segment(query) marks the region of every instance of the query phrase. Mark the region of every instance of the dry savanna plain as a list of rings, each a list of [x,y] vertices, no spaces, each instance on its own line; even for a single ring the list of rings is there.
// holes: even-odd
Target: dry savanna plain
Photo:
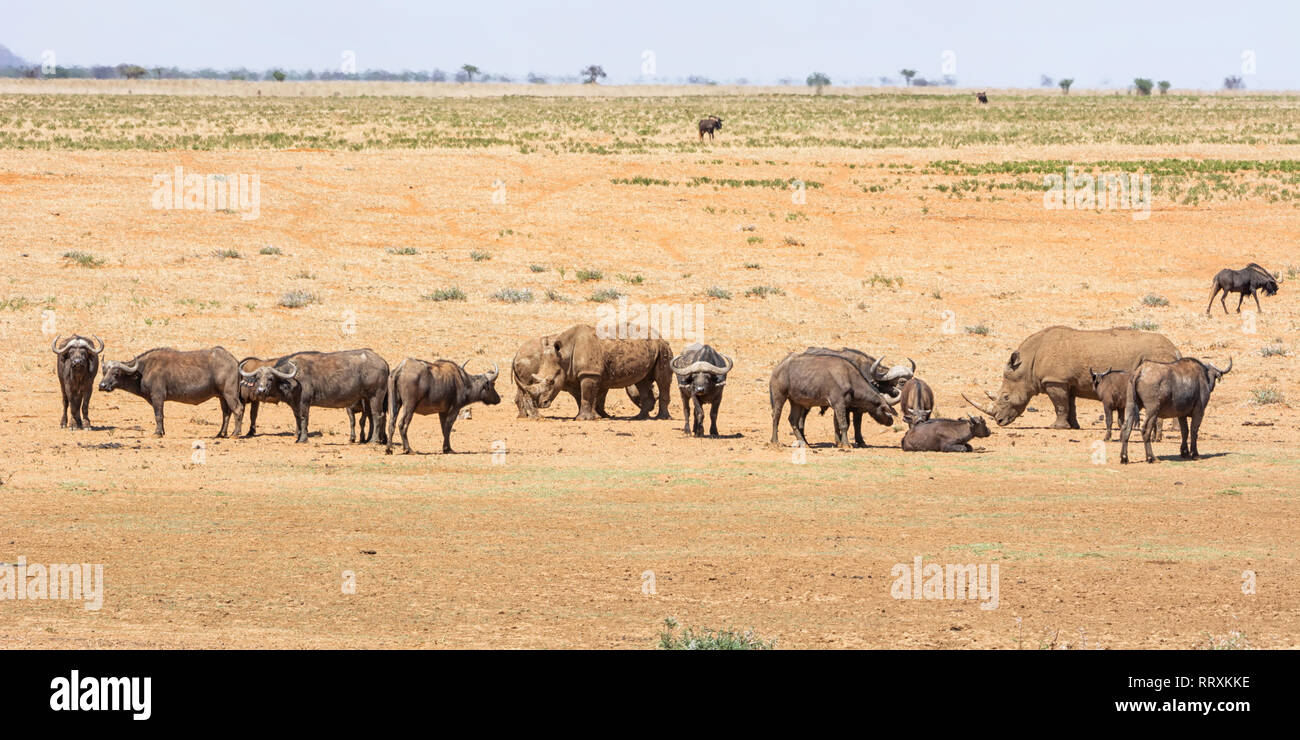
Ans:
[[[70,600],[0,601],[0,646],[66,648],[654,648],[667,617],[684,627],[747,630],[781,648],[1292,648],[1300,644],[1300,440],[1293,405],[1300,398],[1297,272],[1300,268],[1300,95],[992,93],[988,106],[966,93],[619,90],[475,95],[402,95],[402,88],[209,85],[188,91],[114,82],[72,90],[30,82],[0,89],[0,562],[103,564],[106,591],[99,611]],[[1179,459],[1176,434],[1157,444],[1158,463],[1121,466],[1095,401],[1079,401],[1080,430],[1054,430],[1047,397],[965,454],[903,453],[902,430],[865,422],[866,449],[835,449],[830,416],[811,415],[802,459],[783,414],[779,446],[771,446],[767,378],[777,360],[806,346],[853,346],[893,362],[913,358],[945,417],[974,412],[959,397],[997,389],[1008,354],[1031,332],[1055,324],[1085,328],[1141,326],[1167,335],[1184,354],[1234,366],[1212,395],[1196,462]],[[51,340],[73,332],[101,336],[113,361],[159,346],[228,348],[236,357],[369,346],[395,365],[405,356],[502,366],[501,401],[456,422],[452,454],[443,455],[435,417],[416,417],[410,457],[349,443],[343,411],[316,409],[309,444],[295,444],[288,408],[263,406],[257,438],[217,439],[219,404],[167,405],[167,436],[156,439],[148,403],[119,391],[92,396],[90,431],[62,430]],[[610,393],[611,419],[581,422],[567,394],[537,420],[517,419],[508,362],[525,339],[587,322],[619,298],[698,311],[705,340],[736,359],[719,418],[720,438],[685,436],[675,391],[669,420],[635,421],[628,397]],[[969,599],[894,599],[892,569],[921,557],[925,563],[998,565],[997,609]],[[1070,173],[1150,175],[1150,208],[1046,208],[1045,177]],[[157,179],[179,169],[213,181],[258,177],[257,207],[159,207]],[[1282,289],[1255,312],[1204,315],[1213,274],[1254,261],[1279,275]],[[711,113],[725,120],[716,140],[699,141],[695,121]]]

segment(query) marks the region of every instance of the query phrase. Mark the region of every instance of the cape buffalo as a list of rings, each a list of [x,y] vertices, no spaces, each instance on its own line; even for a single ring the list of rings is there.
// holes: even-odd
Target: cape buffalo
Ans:
[[[797,354],[783,359],[773,371],[769,383],[769,396],[772,409],[772,444],[778,444],[779,416],[787,400],[791,403],[789,421],[799,444],[807,445],[803,427],[808,411],[813,407],[827,406],[834,410],[836,445],[848,448],[849,413],[854,410],[865,411],[881,425],[891,426],[894,421],[892,408],[854,364],[845,358],[833,355]]]
[[[1090,368],[1105,367],[1132,371],[1143,360],[1172,361],[1181,356],[1172,343],[1162,335],[1128,328],[1116,328],[1100,330],[1081,330],[1063,326],[1054,326],[1039,331],[1024,340],[1010,356],[1003,370],[1003,382],[998,396],[985,392],[993,402],[991,406],[981,406],[962,394],[967,403],[991,417],[1001,426],[1009,425],[1022,414],[1034,396],[1045,392],[1053,403],[1056,413],[1053,429],[1078,429],[1076,398],[1099,400],[1091,384]]]
[[[464,366],[445,360],[432,362],[409,358],[400,363],[389,376],[387,383],[388,409],[389,417],[385,453],[391,455],[395,429],[400,430],[404,455],[412,452],[408,439],[408,429],[414,414],[426,415],[439,413],[443,439],[443,454],[451,453],[450,436],[453,425],[462,408],[478,401],[491,406],[501,402],[493,384],[499,373],[496,365],[487,373],[475,375],[468,374]]]
[[[1106,427],[1105,441],[1110,441],[1112,437],[1112,411],[1116,417],[1117,424],[1122,426],[1124,418],[1128,383],[1132,373],[1126,371],[1109,369],[1101,373],[1090,370],[1092,385],[1095,393],[1102,404]]]
[[[899,409],[904,421],[910,426],[929,420],[934,412],[934,395],[930,387],[922,380],[918,378],[910,378],[903,386],[901,393],[901,399]]]
[[[348,410],[350,429],[357,409],[369,410],[374,441],[381,444],[387,440],[384,431],[386,386],[389,370],[387,362],[372,350],[362,349],[325,353],[310,351],[296,353],[279,358],[274,367],[278,371],[274,391],[289,405],[295,416],[298,443],[307,443],[310,407],[337,408]],[[272,396],[257,394],[257,400],[270,400]],[[363,414],[362,442],[369,441],[365,435]],[[349,441],[356,441],[351,433]]]
[[[1248,294],[1256,301],[1257,311],[1262,312],[1256,291],[1263,290],[1269,297],[1278,293],[1278,284],[1275,277],[1265,269],[1256,263],[1250,263],[1247,267],[1240,270],[1224,269],[1218,272],[1213,280],[1212,291],[1207,307],[1206,316],[1210,315],[1214,298],[1221,292],[1220,300],[1225,314],[1227,315],[1226,298],[1229,293],[1239,293],[1239,300],[1236,312],[1240,313],[1242,303]]]
[[[145,399],[153,407],[156,424],[155,436],[164,436],[164,403],[171,400],[195,406],[214,397],[219,399],[222,412],[222,425],[216,437],[226,437],[230,416],[235,415],[234,435],[238,436],[242,427],[243,405],[239,396],[239,373],[234,357],[221,346],[205,350],[181,351],[170,348],[151,349],[127,362],[105,361],[99,391],[110,392],[119,388]]]
[[[883,357],[877,359],[858,350],[846,347],[836,350],[820,347],[809,347],[801,354],[838,356],[852,363],[863,375],[877,392],[892,406],[897,405],[901,398],[901,386],[907,379],[911,378],[915,370],[915,363],[909,359],[910,368],[901,365],[890,367],[883,365]],[[862,410],[854,410],[851,414],[855,437],[855,446],[864,447],[865,443],[861,435]],[[827,407],[823,405],[819,413],[824,414]]]
[[[1148,464],[1157,461],[1152,448],[1155,426],[1162,418],[1178,418],[1181,434],[1180,457],[1199,459],[1198,443],[1199,431],[1210,396],[1220,378],[1232,370],[1232,358],[1223,370],[1194,358],[1182,358],[1172,362],[1143,362],[1129,380],[1124,423],[1121,432],[1121,463],[1128,464],[1127,446],[1132,429],[1138,422],[1139,409],[1145,409],[1147,416],[1142,428],[1142,435]]]
[[[250,422],[245,438],[254,436],[260,403],[287,403],[286,396],[291,391],[294,367],[279,369],[276,365],[287,358],[282,357],[266,360],[250,356],[240,361],[238,367],[241,375],[240,388],[240,398],[249,410]],[[360,399],[355,405],[346,409],[349,423],[349,442],[357,442],[356,415],[361,414],[360,442],[364,443],[370,441],[374,432],[374,425],[369,404]]]
[[[56,374],[59,379],[62,398],[62,415],[59,428],[67,428],[69,408],[71,408],[74,429],[85,429],[91,427],[88,411],[89,401],[94,388],[94,381],[99,369],[99,357],[104,349],[104,343],[96,335],[91,338],[75,335],[60,344],[61,336],[57,336],[50,347],[56,355]]]
[[[990,432],[983,418],[972,416],[960,420],[934,419],[922,422],[912,426],[904,436],[901,442],[902,450],[909,451],[952,452],[971,452],[972,448],[969,442],[972,438],[990,436]]]
[[[695,437],[703,436],[704,403],[710,404],[710,436],[718,436],[716,421],[727,376],[734,364],[732,359],[718,352],[710,346],[696,343],[686,347],[683,352],[671,361],[671,367],[677,378],[685,418],[683,432],[689,433],[693,432]],[[694,413],[694,423],[692,427],[692,408]]]
[[[705,134],[709,135],[710,140],[714,140],[714,132],[722,129],[722,119],[716,116],[709,116],[700,120],[698,125],[700,140],[702,141]]]
[[[550,335],[528,340],[520,347],[512,361],[512,379],[516,388],[515,401],[518,411],[518,418],[539,418],[539,414],[534,396],[527,388],[533,383],[533,378],[540,368],[543,351],[559,335]],[[608,389],[600,388],[593,405],[595,413],[602,418],[608,418],[605,405]],[[575,380],[567,381],[563,391],[571,395],[576,405],[581,408],[581,384]],[[634,384],[625,388],[629,398],[639,409],[641,404]]]
[[[543,349],[538,370],[533,376],[534,383],[524,388],[532,397],[537,408],[547,408],[561,391],[576,386],[579,390],[579,413],[576,419],[589,420],[598,418],[593,406],[604,391],[636,385],[639,410],[636,419],[648,419],[655,405],[654,387],[658,389],[658,419],[669,419],[669,390],[672,374],[670,364],[673,354],[667,342],[659,338],[639,339],[602,338],[591,325],[575,325],[550,339]]]

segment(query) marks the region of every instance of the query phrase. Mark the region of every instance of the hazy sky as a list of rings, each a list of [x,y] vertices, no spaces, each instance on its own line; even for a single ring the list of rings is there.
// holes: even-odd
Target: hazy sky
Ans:
[[[1085,1],[896,0],[891,2],[837,2],[830,0],[648,0],[615,3],[505,0],[448,2],[307,0],[101,0],[14,2],[2,12],[0,43],[35,63],[48,48],[62,65],[134,63],[151,66],[338,69],[345,50],[354,51],[357,68],[453,70],[470,62],[491,73],[573,75],[588,64],[602,64],[612,83],[637,81],[648,51],[653,52],[654,77],[667,82],[696,74],[724,82],[744,78],[759,84],[824,71],[836,84],[873,83],[908,66],[924,77],[941,78],[948,60],[960,84],[979,86],[1038,86],[1040,75],[1075,78],[1077,87],[1125,86],[1136,76],[1170,80],[1176,88],[1218,89],[1226,75],[1242,74],[1249,89],[1300,89],[1300,0],[1091,0]],[[1255,66],[1243,68],[1243,53],[1251,53]]]

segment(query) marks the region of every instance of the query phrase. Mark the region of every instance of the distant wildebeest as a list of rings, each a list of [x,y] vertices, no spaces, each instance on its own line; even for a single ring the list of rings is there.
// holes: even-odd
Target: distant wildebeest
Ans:
[[[50,347],[56,355],[56,373],[59,379],[62,396],[62,413],[60,428],[67,428],[69,408],[71,408],[74,429],[85,429],[90,427],[88,408],[99,366],[99,355],[104,351],[104,343],[96,335],[91,338],[75,335],[60,344],[61,336],[57,336]]]
[[[349,442],[357,440],[351,432],[355,413],[359,410],[363,412],[361,441],[385,442],[384,424],[386,391],[389,367],[386,361],[370,348],[324,353],[313,351],[298,352],[277,359],[274,385],[268,384],[266,394],[253,393],[257,401],[283,400],[294,411],[298,443],[308,442],[310,407],[339,408],[348,411],[350,430]],[[365,426],[365,415],[368,411],[371,423],[371,436],[367,437]]]
[[[501,402],[493,384],[498,375],[498,368],[494,363],[491,371],[471,376],[464,367],[447,360],[427,361],[409,358],[402,361],[390,374],[387,383],[388,419],[386,454],[391,454],[395,435],[400,432],[404,455],[412,452],[408,439],[408,429],[414,414],[426,415],[439,413],[443,440],[442,453],[451,453],[450,434],[462,408],[478,401],[492,406]]]
[[[539,418],[536,398],[528,389],[534,382],[534,375],[540,370],[542,355],[546,347],[552,343],[558,335],[550,335],[528,340],[520,347],[512,361],[512,379],[516,388],[515,401],[518,411],[518,418]],[[581,408],[581,384],[578,378],[569,378],[562,390],[572,396],[576,404]],[[608,418],[605,405],[608,388],[600,388],[593,403],[593,411],[601,418]],[[640,409],[640,403],[635,384],[624,388],[632,403]]]
[[[1128,464],[1127,448],[1132,428],[1138,424],[1139,410],[1146,410],[1146,420],[1142,427],[1142,435],[1148,464],[1157,461],[1152,448],[1155,427],[1162,418],[1178,418],[1181,434],[1180,457],[1194,459],[1199,458],[1198,443],[1199,431],[1210,396],[1220,378],[1232,370],[1232,358],[1226,368],[1222,370],[1209,363],[1193,358],[1182,358],[1172,362],[1143,362],[1129,380],[1124,423],[1121,432],[1121,463]]]
[[[722,119],[716,116],[709,116],[700,120],[698,125],[699,131],[701,142],[706,132],[709,136],[710,140],[714,140],[714,132],[722,129]]]
[[[226,437],[230,416],[235,415],[234,436],[240,435],[244,405],[240,399],[238,366],[232,354],[220,346],[204,350],[180,351],[170,348],[157,348],[144,352],[128,362],[106,361],[103,366],[103,376],[98,390],[109,393],[118,388],[146,399],[153,407],[156,424],[155,436],[164,436],[164,403],[170,401],[196,405],[215,397],[220,401],[223,419],[217,437]]]
[[[907,380],[902,389],[899,410],[903,419],[910,427],[930,419],[934,411],[934,397],[932,389],[921,379],[913,377]]]
[[[683,352],[671,361],[672,370],[676,376],[681,396],[685,421],[682,431],[703,437],[703,404],[710,403],[710,436],[718,436],[717,417],[727,377],[734,364],[732,359],[718,352],[712,346],[695,343],[686,347]],[[694,415],[694,421],[692,426],[692,410]]]
[[[1224,311],[1227,315],[1226,298],[1229,293],[1239,293],[1239,300],[1236,312],[1240,313],[1243,300],[1248,294],[1256,301],[1257,311],[1263,313],[1258,298],[1257,291],[1262,290],[1270,297],[1278,292],[1278,284],[1276,278],[1264,268],[1255,263],[1250,263],[1247,267],[1240,270],[1224,269],[1218,272],[1213,280],[1212,291],[1206,312],[1207,316],[1211,313],[1213,300],[1218,295]]]
[[[789,421],[798,442],[805,446],[804,423],[810,408],[828,406],[833,409],[836,445],[848,448],[849,414],[854,411],[866,412],[881,425],[892,426],[894,421],[892,406],[875,388],[859,368],[846,358],[831,354],[803,354],[789,355],[774,368],[769,383],[769,396],[772,409],[772,444],[778,444],[779,416],[787,400],[791,403]],[[864,446],[859,435],[858,446]]]
[[[990,432],[983,418],[971,415],[964,419],[957,420],[943,419],[934,419],[922,422],[911,427],[900,442],[904,451],[969,452],[973,449],[969,443],[972,438],[990,436]]]
[[[986,392],[993,405],[981,406],[962,394],[967,403],[991,417],[1001,426],[1009,425],[1023,413],[1034,396],[1043,393],[1052,401],[1056,414],[1053,429],[1078,429],[1076,398],[1097,400],[1089,370],[1100,366],[1133,371],[1142,360],[1173,361],[1181,356],[1172,343],[1163,335],[1126,328],[1115,328],[1100,330],[1083,330],[1062,326],[1052,326],[1039,331],[1026,338],[1010,356],[1003,369],[1003,382],[998,395]]]
[[[1116,419],[1116,425],[1122,427],[1124,417],[1128,386],[1131,373],[1121,370],[1108,369],[1104,372],[1098,373],[1089,368],[1094,391],[1102,404],[1106,427],[1105,441],[1110,441],[1112,437],[1112,411]],[[1156,433],[1159,434],[1159,426]]]
[[[547,408],[561,391],[577,388],[579,395],[579,420],[596,420],[595,403],[610,389],[636,386],[639,411],[635,419],[648,419],[656,404],[655,387],[658,391],[658,419],[671,419],[669,411],[672,351],[668,343],[660,338],[628,339],[605,338],[591,325],[575,325],[559,334],[551,336],[543,348],[537,371],[532,376],[533,383],[525,388],[536,408]]]
[[[979,103],[983,104],[987,104],[988,100],[986,92],[982,91],[976,94]]]
[[[854,365],[890,406],[897,406],[901,399],[901,387],[905,381],[911,378],[915,370],[915,363],[909,359],[910,368],[901,365],[889,367],[883,364],[883,356],[877,359],[859,350],[845,347],[837,350],[821,347],[809,347],[802,353],[808,355],[829,355],[842,357]],[[865,442],[861,435],[862,410],[854,410],[851,414],[855,437],[854,446],[865,447]],[[827,408],[824,404],[819,413],[824,414]]]
[[[245,438],[255,436],[260,403],[286,403],[286,394],[291,391],[294,368],[280,369],[276,365],[286,358],[263,359],[251,357],[241,360],[238,367],[241,375],[240,388],[240,398],[249,410],[250,422]],[[369,404],[361,400],[347,410],[349,425],[349,443],[358,441],[356,418],[360,413],[360,441],[364,443],[370,441],[374,432],[374,425]]]

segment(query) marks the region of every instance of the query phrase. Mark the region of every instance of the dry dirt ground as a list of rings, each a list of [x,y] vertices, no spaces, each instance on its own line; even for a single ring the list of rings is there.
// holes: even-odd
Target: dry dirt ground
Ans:
[[[1256,404],[1256,390],[1299,399],[1296,290],[1285,281],[1249,331],[1237,314],[1203,316],[1212,274],[1254,260],[1281,271],[1296,257],[1297,209],[1254,199],[1183,206],[1157,200],[1147,221],[1121,211],[1045,211],[1040,193],[1011,191],[995,202],[945,198],[920,186],[944,180],[900,168],[879,181],[901,186],[866,192],[862,172],[949,158],[943,150],[730,150],[723,152],[599,156],[440,151],[4,152],[0,160],[0,439],[0,562],[103,563],[107,590],[99,612],[70,601],[0,601],[0,645],[7,647],[308,647],[651,648],[666,616],[693,627],[748,628],[786,648],[1190,648],[1233,633],[1254,647],[1287,648],[1300,644],[1297,427],[1288,403]],[[121,391],[92,397],[93,431],[61,430],[51,331],[99,334],[115,361],[155,346],[227,346],[237,357],[370,346],[394,364],[407,356],[507,365],[522,340],[596,318],[595,291],[613,288],[637,302],[702,306],[706,339],[736,359],[715,439],[684,437],[678,398],[669,421],[633,421],[626,396],[609,394],[616,419],[577,423],[566,395],[540,420],[517,420],[508,374],[497,385],[504,401],[455,424],[455,454],[441,455],[435,420],[419,416],[411,428],[418,455],[385,457],[375,446],[348,445],[342,411],[316,410],[310,444],[294,445],[288,409],[264,406],[256,439],[215,439],[219,406],[167,406],[168,436],[155,439],[148,404]],[[1081,431],[1052,431],[1048,399],[965,455],[903,454],[900,431],[867,423],[868,449],[832,449],[830,416],[810,416],[807,461],[798,465],[784,416],[779,449],[769,446],[768,372],[787,352],[811,345],[850,346],[916,362],[945,416],[965,413],[959,394],[996,389],[1004,360],[1023,338],[1045,325],[1125,326],[1151,320],[1187,354],[1235,366],[1213,395],[1196,462],[1180,461],[1172,437],[1158,446],[1159,464],[1118,465],[1118,443],[1093,446],[1103,436],[1099,403],[1080,401]],[[151,209],[152,177],[179,166],[196,173],[258,173],[261,214]],[[890,569],[917,556],[933,564],[998,564],[999,606],[983,611],[976,600],[894,600]],[[1091,161],[1156,157],[1294,159],[1294,147],[963,149],[963,162],[1034,158]],[[640,176],[678,181],[692,176],[808,179],[819,183],[800,204],[779,188],[615,185],[612,180]],[[508,304],[491,297],[501,288],[531,289],[533,302]],[[455,286],[467,301],[423,301],[420,296]],[[294,289],[316,296],[305,308],[278,305]],[[91,253],[98,267],[62,257],[69,250]],[[602,280],[578,283],[577,269],[601,270]],[[1255,593],[1243,593],[1243,572],[1255,572]],[[744,293],[757,285],[781,290],[763,298]],[[1142,305],[1148,293],[1168,298],[1169,306]],[[344,593],[344,571],[355,573],[355,594]],[[1277,344],[1291,353],[1266,357],[1259,350]]]

